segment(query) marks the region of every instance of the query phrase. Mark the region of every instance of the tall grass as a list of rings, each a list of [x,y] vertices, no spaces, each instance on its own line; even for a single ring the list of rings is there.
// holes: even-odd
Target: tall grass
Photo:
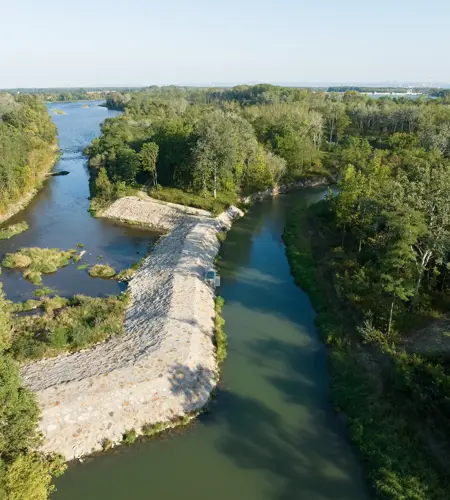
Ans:
[[[206,197],[190,192],[175,188],[164,187],[160,187],[149,192],[151,197],[164,201],[197,208],[209,211],[214,215],[216,215],[222,212],[231,205],[236,204],[238,200],[235,193],[218,193],[215,199],[209,192]]]
[[[44,298],[40,306],[44,308],[45,314],[41,316],[18,317],[14,319],[11,351],[19,362],[35,360],[56,355],[62,352],[72,352],[89,347],[114,335],[119,335],[124,332],[123,319],[128,300],[128,294],[122,294],[118,297],[96,298],[78,295],[69,300],[60,297]],[[33,303],[25,304],[24,309],[33,308],[37,304]]]

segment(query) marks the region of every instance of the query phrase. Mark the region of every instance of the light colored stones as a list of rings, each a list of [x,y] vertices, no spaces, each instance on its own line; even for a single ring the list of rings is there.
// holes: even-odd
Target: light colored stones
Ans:
[[[212,266],[219,248],[216,233],[231,226],[232,220],[243,213],[232,207],[215,219],[202,215],[193,215],[184,208],[130,197],[118,200],[106,211],[105,216],[172,231],[162,238],[130,282],[131,302],[126,313],[125,323],[126,335],[115,337],[90,349],[37,362],[23,367],[21,372],[24,384],[36,393],[42,412],[40,428],[44,435],[43,452],[59,452],[68,460],[99,450],[104,439],[116,443],[120,441],[125,430],[134,428],[139,435],[143,425],[164,422],[203,407],[216,383],[217,368],[213,343],[214,327],[214,292],[203,280],[204,271]]]

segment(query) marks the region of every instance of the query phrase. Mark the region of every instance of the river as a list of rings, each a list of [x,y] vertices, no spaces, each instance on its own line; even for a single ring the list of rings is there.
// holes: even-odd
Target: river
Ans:
[[[214,500],[362,500],[366,498],[366,491],[360,468],[345,437],[345,429],[331,409],[328,400],[328,383],[325,350],[317,336],[314,324],[314,312],[306,294],[296,287],[290,274],[281,237],[286,217],[296,200],[314,201],[323,195],[323,190],[309,190],[255,205],[244,218],[234,224],[221,251],[221,265],[222,285],[219,292],[225,299],[224,315],[229,342],[228,357],[223,367],[220,389],[209,413],[202,416],[189,428],[155,440],[120,448],[71,467],[57,483],[58,492],[54,496],[55,500],[189,499]]]
[[[101,296],[119,293],[124,286],[113,280],[106,280],[89,277],[87,269],[79,270],[79,266],[87,264],[106,263],[119,270],[129,267],[147,253],[150,245],[157,237],[155,233],[118,225],[111,222],[91,217],[89,213],[89,171],[83,150],[100,132],[100,125],[106,118],[116,116],[118,112],[109,110],[99,105],[101,101],[53,103],[48,105],[48,110],[58,130],[59,147],[62,155],[53,172],[66,171],[71,172],[64,176],[49,177],[45,182],[43,188],[25,209],[4,223],[3,226],[25,220],[29,225],[29,230],[8,240],[0,240],[0,260],[8,252],[16,252],[19,248],[33,246],[66,249],[75,248],[78,243],[83,244],[86,253],[80,263],[72,263],[52,275],[43,275],[43,284],[55,290],[62,296],[71,296],[78,293],[94,296]],[[3,268],[0,277],[7,298],[16,301],[31,298],[36,287],[22,278],[20,270]],[[61,110],[66,114],[57,114],[54,110]]]
[[[203,415],[190,427],[153,440],[115,449],[107,453],[70,466],[65,475],[56,481],[58,491],[51,497],[55,500],[139,500],[143,499],[174,500],[184,499],[211,500],[366,500],[366,490],[360,467],[346,438],[346,429],[331,409],[328,399],[328,382],[325,350],[317,335],[314,325],[314,312],[306,294],[296,286],[290,274],[281,237],[287,215],[298,200],[311,202],[323,196],[323,189],[300,192],[255,205],[244,218],[236,222],[221,250],[222,295],[226,301],[223,313],[229,341],[228,357],[223,367],[220,388],[208,414]],[[118,269],[128,266],[147,251],[154,234],[92,218],[88,213],[89,175],[82,150],[99,132],[99,123],[117,114],[91,102],[87,109],[80,103],[50,104],[49,111],[58,128],[60,148],[63,154],[55,170],[70,170],[70,175],[50,178],[31,204],[10,222],[26,220],[31,228],[21,235],[0,243],[0,254],[25,246],[52,246],[71,249],[78,243],[84,243],[89,263],[100,261],[110,263]],[[117,282],[91,278],[74,263],[53,275],[44,277],[44,284],[56,288],[63,296],[81,292],[96,295],[118,292]],[[8,297],[15,300],[27,298],[34,288],[15,271],[6,269],[1,276]],[[55,114],[54,109],[62,109],[66,115]]]

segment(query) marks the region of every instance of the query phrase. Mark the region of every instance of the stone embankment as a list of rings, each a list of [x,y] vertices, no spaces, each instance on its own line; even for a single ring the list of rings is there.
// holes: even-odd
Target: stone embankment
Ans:
[[[292,183],[278,185],[242,198],[241,202],[247,205],[252,203],[261,201],[294,191],[314,187],[325,186],[330,184],[330,179],[324,176],[314,176],[316,177],[305,178],[302,180]]]
[[[214,344],[214,292],[203,280],[205,270],[212,267],[219,248],[217,233],[230,228],[233,220],[243,214],[233,206],[214,220],[205,212],[134,197],[119,199],[102,216],[170,231],[160,240],[130,283],[131,302],[125,317],[125,335],[113,338],[90,349],[37,362],[22,368],[22,375],[25,386],[35,392],[42,411],[40,427],[45,439],[42,448],[43,452],[58,452],[70,460],[101,449],[103,440],[118,443],[127,429],[135,429],[138,434],[142,432],[142,426],[175,419],[198,409],[206,403],[217,380],[217,368]]]

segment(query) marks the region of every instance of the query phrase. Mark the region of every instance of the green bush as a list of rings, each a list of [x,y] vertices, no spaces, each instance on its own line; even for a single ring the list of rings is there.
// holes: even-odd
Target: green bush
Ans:
[[[53,249],[34,247],[22,248],[17,252],[13,253],[7,253],[2,263],[4,267],[12,268],[27,269],[26,273],[29,277],[30,281],[34,282],[38,282],[38,273],[49,274],[56,272],[60,268],[68,265],[73,255],[72,251],[62,251],[58,249]]]
[[[124,434],[123,435],[123,442],[128,445],[132,445],[137,439],[137,434],[135,430],[133,429],[129,429],[131,430],[126,430]]]
[[[175,188],[163,187],[158,189],[155,189],[150,192],[151,197],[164,201],[206,210],[212,212],[213,216],[222,212],[231,205],[238,203],[236,193],[218,193],[215,199],[210,193],[205,197],[194,193]]]
[[[0,229],[0,240],[4,239],[8,239],[25,231],[29,228],[28,223],[24,221],[19,223],[11,225],[5,228]]]
[[[74,352],[105,340],[111,336],[123,333],[123,318],[128,301],[128,294],[123,294],[117,297],[95,298],[78,295],[69,300],[61,297],[45,298],[38,305],[46,311],[43,316],[14,317],[13,325],[11,350],[15,358],[19,361],[36,360],[45,357],[50,357],[66,351]]]
[[[42,282],[42,273],[38,271],[25,271],[23,275],[25,279],[29,281],[33,284],[36,285],[40,285]]]
[[[53,294],[55,291],[53,289],[44,286],[44,287],[41,288],[33,291],[33,295],[39,298],[48,295]]]
[[[224,304],[224,299],[217,295],[215,303],[215,334],[216,352],[218,364],[221,364],[226,359],[227,353],[227,337],[223,329],[225,322],[221,315]]]
[[[164,431],[167,427],[167,423],[161,422],[157,422],[159,423],[151,424],[146,424],[142,427],[142,431],[146,437],[152,437]]]
[[[113,446],[113,445],[112,441],[106,438],[105,437],[102,441],[102,449],[103,451],[107,451],[111,449]]]
[[[89,269],[89,275],[92,277],[108,278],[112,278],[116,273],[114,269],[110,266],[108,265],[96,264]]]

